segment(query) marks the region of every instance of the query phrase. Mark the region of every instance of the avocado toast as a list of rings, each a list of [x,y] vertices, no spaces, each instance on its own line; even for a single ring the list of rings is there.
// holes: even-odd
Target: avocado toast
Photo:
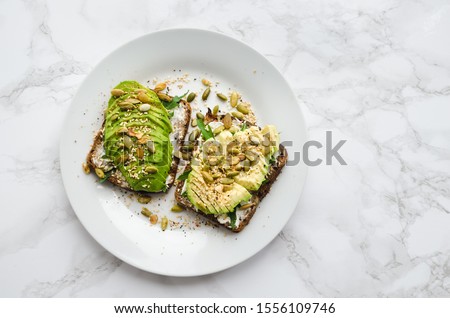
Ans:
[[[194,130],[191,134],[189,140],[194,143],[194,149],[190,156],[189,162],[179,179],[175,192],[175,198],[179,205],[204,216],[217,224],[221,225],[234,232],[241,232],[252,218],[258,205],[268,192],[287,161],[287,153],[285,148],[279,144],[279,135],[275,127],[271,125],[260,128],[254,124],[254,115],[249,122],[246,118],[237,118],[229,114],[215,115],[208,109],[206,116],[197,116],[198,130]],[[185,148],[191,150],[192,144]]]
[[[123,81],[112,90],[102,127],[95,137],[93,144],[87,158],[87,164],[93,168],[100,179],[108,181],[122,188],[138,192],[144,195],[152,193],[167,191],[174,182],[179,159],[173,156],[173,149],[178,147],[183,143],[188,127],[191,111],[189,104],[180,98],[174,98],[149,89],[134,81]]]

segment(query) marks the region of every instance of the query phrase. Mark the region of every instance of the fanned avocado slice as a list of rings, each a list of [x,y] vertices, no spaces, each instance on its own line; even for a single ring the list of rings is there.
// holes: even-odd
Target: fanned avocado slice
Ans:
[[[235,177],[235,182],[236,182],[250,191],[255,191],[259,189],[261,185],[264,181],[268,171],[268,166],[264,157],[261,156],[257,164],[251,167],[248,172],[241,171],[239,175]]]
[[[203,178],[195,167],[188,176],[186,189],[188,198],[197,208],[208,214],[222,214],[234,211],[237,205],[243,201],[247,201],[251,198],[251,194],[243,187],[237,183],[233,184],[232,189],[225,192],[219,191],[213,187],[208,185],[204,182]]]

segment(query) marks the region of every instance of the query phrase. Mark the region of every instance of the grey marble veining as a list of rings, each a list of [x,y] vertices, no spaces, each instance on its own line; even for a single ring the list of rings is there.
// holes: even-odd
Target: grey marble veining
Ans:
[[[0,209],[0,296],[26,297],[189,296],[302,296],[450,296],[450,58],[450,4],[446,1],[168,1],[156,3],[147,1],[25,1],[5,0],[0,3],[0,38],[3,45],[0,54],[0,132],[2,136],[0,155]],[[272,243],[251,259],[224,272],[197,278],[170,278],[142,272],[115,258],[96,243],[78,222],[63,189],[59,167],[59,137],[63,119],[79,84],[97,62],[117,46],[146,33],[172,27],[194,27],[214,30],[237,38],[257,49],[282,71],[294,90],[305,115],[310,138],[324,142],[326,130],[333,130],[333,138],[348,140],[341,152],[348,164],[311,167],[303,195],[290,222]]]

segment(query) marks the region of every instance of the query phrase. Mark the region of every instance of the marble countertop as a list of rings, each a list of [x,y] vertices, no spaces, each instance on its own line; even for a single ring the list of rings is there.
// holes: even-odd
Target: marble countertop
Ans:
[[[0,209],[0,296],[27,297],[83,297],[134,296],[138,297],[237,296],[255,297],[360,296],[450,296],[450,41],[450,4],[446,1],[162,1],[27,1],[5,0],[0,3],[0,38],[3,45],[0,54],[0,133],[2,137],[0,156]],[[59,137],[63,120],[78,86],[96,63],[118,46],[147,32],[174,27],[192,27],[212,30],[232,36],[248,44],[266,56],[285,76],[294,90],[305,115],[310,138],[324,142],[326,131],[331,130],[334,138],[348,140],[340,152],[349,165],[321,165],[310,168],[303,194],[290,222],[272,243],[251,259],[226,271],[202,277],[186,278],[163,277],[138,270],[114,257],[95,242],[79,222],[67,199],[62,183],[59,165]]]

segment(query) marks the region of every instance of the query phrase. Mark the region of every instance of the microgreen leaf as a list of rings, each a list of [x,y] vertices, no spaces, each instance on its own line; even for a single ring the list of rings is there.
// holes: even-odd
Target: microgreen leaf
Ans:
[[[176,108],[183,97],[187,95],[189,91],[186,92],[186,93],[180,96],[174,96],[170,102],[165,101],[161,100],[162,103],[167,110],[170,110]]]
[[[229,218],[230,216],[230,224],[232,229],[235,229],[236,227],[236,219],[237,221],[236,211],[234,211],[229,213],[228,214]]]
[[[99,183],[104,183],[112,174],[114,170],[111,170],[109,171],[104,174],[104,178],[100,179]]]
[[[214,138],[214,134],[211,129],[211,127],[206,127],[202,119],[197,118],[197,124],[201,132],[204,139],[207,140],[211,138]]]
[[[176,179],[179,180],[183,181],[187,179],[189,175],[192,170],[191,169],[187,170],[186,170]]]

